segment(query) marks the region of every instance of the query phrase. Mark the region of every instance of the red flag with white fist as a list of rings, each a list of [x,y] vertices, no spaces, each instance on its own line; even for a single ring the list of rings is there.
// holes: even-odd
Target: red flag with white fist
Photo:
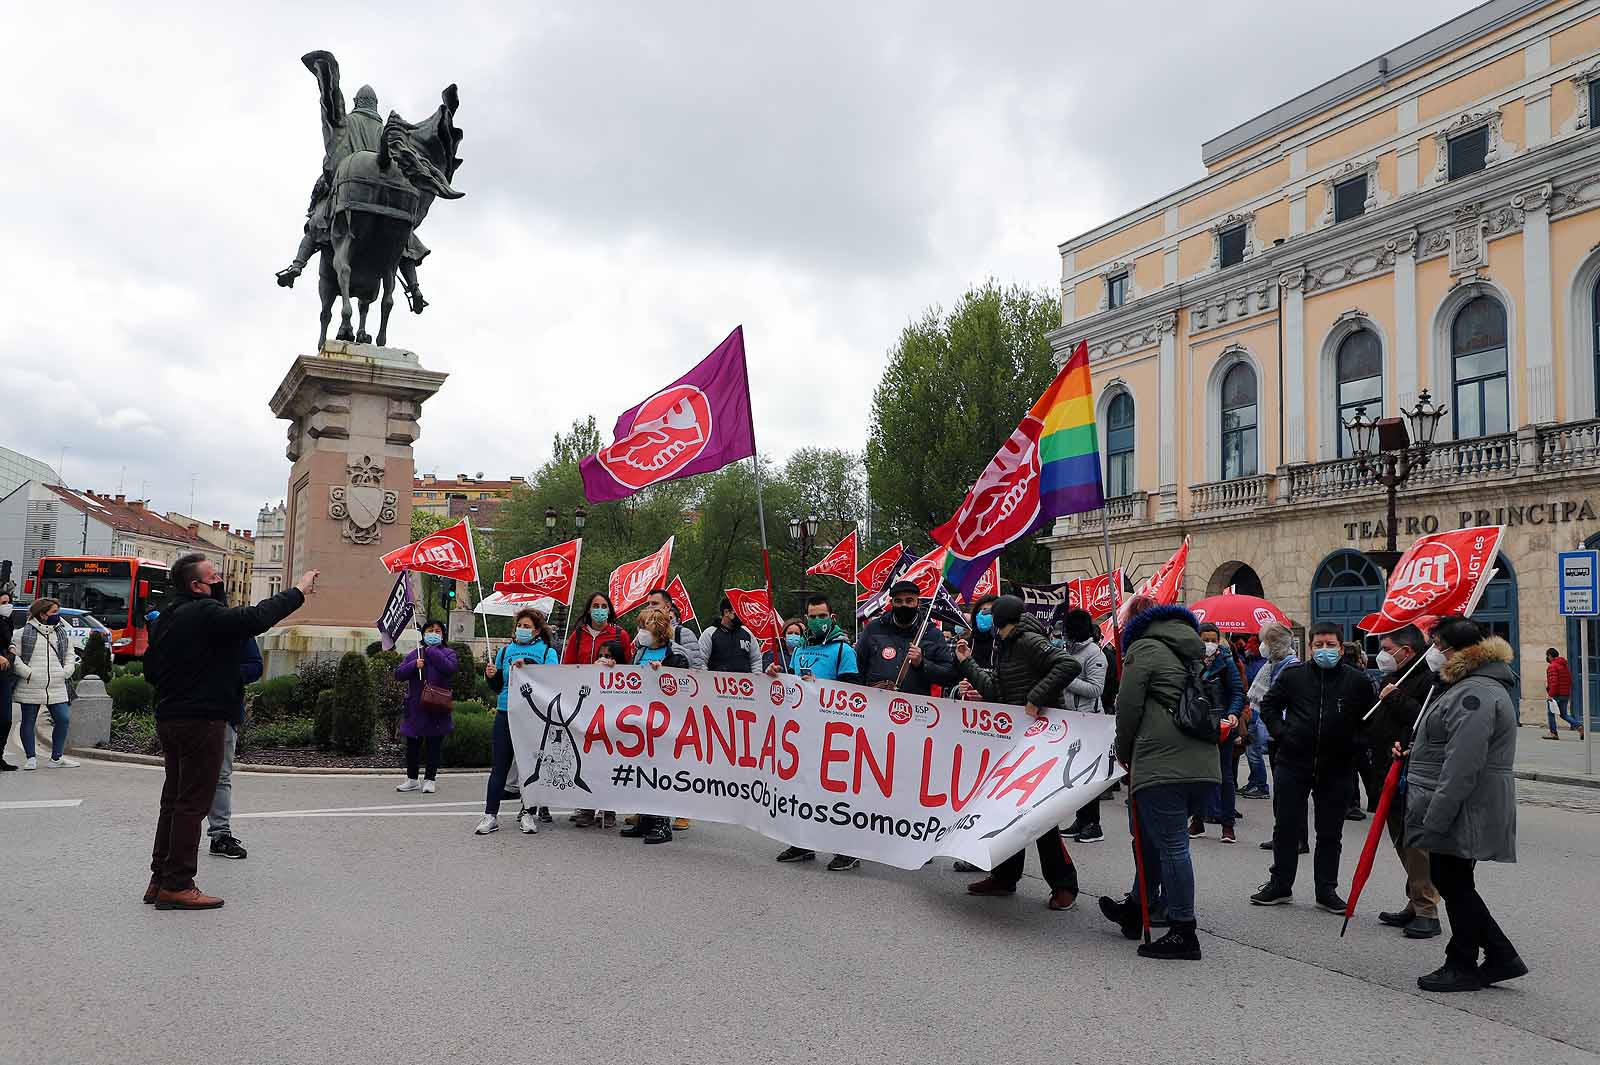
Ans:
[[[428,573],[445,578],[470,581],[477,579],[477,564],[467,521],[463,521],[382,556],[382,562],[389,572],[411,571]]]
[[[608,590],[616,617],[623,614],[644,602],[651,590],[665,585],[675,538],[671,536],[658,551],[637,560],[622,564],[611,572],[608,583]]]
[[[571,604],[575,589],[582,542],[581,538],[513,559],[505,564],[501,581],[495,584],[495,591],[513,595],[532,595],[552,597],[563,604]]]
[[[1470,528],[1428,535],[1417,540],[1398,560],[1379,611],[1364,618],[1358,627],[1373,636],[1395,631],[1429,616],[1471,615],[1495,572],[1495,562],[1504,526]]]

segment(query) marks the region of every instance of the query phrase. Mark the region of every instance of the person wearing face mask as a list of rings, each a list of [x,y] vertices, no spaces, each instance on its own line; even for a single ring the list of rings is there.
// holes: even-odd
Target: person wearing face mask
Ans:
[[[1260,629],[1258,640],[1263,662],[1256,672],[1247,691],[1247,700],[1251,706],[1253,735],[1248,757],[1252,751],[1263,767],[1259,793],[1249,786],[1240,793],[1252,798],[1271,798],[1272,794],[1266,783],[1272,760],[1270,737],[1262,712],[1262,702],[1267,692],[1284,670],[1298,663],[1293,634],[1285,625],[1270,621]],[[1261,844],[1262,849],[1271,851],[1273,842],[1269,839]],[[1305,845],[1305,834],[1303,831],[1301,853],[1309,853],[1309,847]],[[1253,764],[1251,780],[1256,781],[1256,772]]]
[[[13,722],[12,701],[16,675],[11,666],[10,649],[15,625],[13,600],[9,593],[0,592],[0,771],[16,771],[19,767],[6,761],[3,756],[5,744],[9,736]]]
[[[700,638],[699,647],[706,669],[719,672],[758,673],[763,670],[761,643],[739,618],[729,597],[723,596],[719,605],[719,617],[717,623],[706,628]]]
[[[1439,687],[1416,728],[1407,766],[1405,845],[1429,852],[1431,878],[1444,902],[1452,932],[1442,967],[1416,980],[1422,990],[1436,992],[1470,991],[1525,975],[1530,970],[1490,912],[1475,883],[1475,866],[1479,861],[1516,862],[1516,799],[1513,769],[1518,729],[1518,678],[1512,667],[1514,652],[1510,645],[1469,619],[1455,616],[1441,619],[1432,632],[1431,664],[1438,663]]]
[[[1350,803],[1350,787],[1362,720],[1376,697],[1367,676],[1345,663],[1341,626],[1318,622],[1309,629],[1312,662],[1286,667],[1263,697],[1262,709],[1273,744],[1276,797],[1274,805],[1273,862],[1267,882],[1249,900],[1256,905],[1275,905],[1290,902],[1297,870],[1300,838],[1309,803],[1313,808],[1315,839],[1313,871],[1317,907],[1342,915],[1347,906],[1337,891],[1344,819]]]
[[[1393,749],[1410,745],[1413,726],[1438,678],[1426,660],[1427,642],[1422,632],[1413,624],[1380,637],[1380,650],[1376,661],[1383,677],[1378,705],[1364,732],[1380,780],[1387,775],[1394,758]],[[1399,789],[1392,800],[1387,821],[1388,831],[1405,873],[1406,906],[1396,911],[1380,912],[1377,919],[1386,926],[1400,928],[1408,939],[1436,938],[1441,932],[1438,913],[1439,896],[1431,881],[1427,851],[1404,846],[1405,789]]]
[[[662,668],[691,669],[691,659],[686,648],[672,639],[673,629],[668,611],[648,605],[640,614],[638,629],[634,635],[632,664],[658,670]],[[640,839],[643,843],[653,845],[672,842],[675,825],[670,817],[640,812],[636,823],[620,829],[619,836]],[[614,817],[608,817],[606,827],[615,826]]]
[[[409,653],[394,670],[394,678],[407,685],[400,730],[406,742],[406,779],[395,789],[400,792],[434,793],[444,737],[454,731],[453,709],[439,710],[422,704],[423,686],[450,689],[459,667],[459,656],[445,642],[446,629],[442,621],[433,618],[424,625],[421,645]],[[419,782],[419,775],[424,749],[426,753],[426,773]]]
[[[633,650],[630,638],[617,623],[611,600],[606,593],[597,591],[590,596],[583,611],[573,619],[576,626],[569,636],[561,657],[561,663],[571,665],[588,665],[597,663],[606,644],[613,641],[622,644],[624,662],[631,657]]]
[[[1062,624],[1066,651],[1079,664],[1080,672],[1067,684],[1064,708],[1083,713],[1103,713],[1102,701],[1108,674],[1108,659],[1096,639],[1098,632],[1091,615],[1081,608],[1074,608],[1065,614]],[[1086,843],[1100,842],[1105,838],[1100,823],[1100,800],[1098,796],[1080,808],[1072,825],[1063,831],[1077,842]]]
[[[904,662],[907,668],[897,690],[910,694],[929,695],[933,685],[953,685],[959,676],[950,645],[931,624],[924,629],[921,642],[914,645],[921,619],[920,591],[914,581],[900,580],[890,588],[890,608],[862,628],[855,645],[855,654],[862,683],[884,689],[895,689]]]
[[[561,660],[555,648],[557,640],[542,611],[525,607],[514,616],[513,642],[503,647],[485,667],[484,674],[492,690],[498,692],[492,735],[492,764],[486,791],[485,811],[474,831],[479,836],[497,831],[499,809],[515,754],[507,715],[512,667],[521,662],[537,665],[558,665]],[[541,819],[537,810],[522,808],[518,817],[519,828],[526,834],[536,834]],[[588,826],[594,823],[594,811],[588,811]],[[548,823],[548,811],[543,819]]]
[[[798,618],[791,618],[783,625],[784,656],[785,667],[780,668],[777,649],[762,652],[763,670],[768,676],[776,676],[786,672],[792,672],[791,662],[793,654],[805,645],[805,623]]]
[[[1202,682],[1209,692],[1213,707],[1218,709],[1222,718],[1232,716],[1242,720],[1246,704],[1241,672],[1229,646],[1214,623],[1206,622],[1199,625],[1199,635],[1204,645],[1205,663],[1202,674]],[[1236,844],[1235,826],[1238,815],[1235,799],[1238,760],[1242,750],[1243,729],[1219,740],[1218,749],[1221,780],[1204,804],[1207,815],[1214,817],[1221,825],[1221,843]],[[1187,834],[1193,839],[1205,836],[1205,817],[1191,812]]]
[[[646,598],[646,605],[660,609],[668,614],[672,642],[680,646],[689,657],[689,669],[704,669],[704,660],[699,648],[699,637],[687,626],[682,623],[676,605],[673,601],[670,592],[664,588],[651,589]]]
[[[42,597],[30,605],[27,622],[14,634],[10,646],[11,660],[17,676],[14,698],[21,708],[20,740],[25,758],[22,768],[29,771],[37,769],[36,746],[37,720],[41,706],[48,708],[53,725],[51,745],[52,753],[47,765],[52,768],[76,768],[80,763],[64,756],[70,721],[68,680],[76,670],[79,660],[67,629],[62,627],[59,601]]]
[[[1244,669],[1248,718],[1245,724],[1245,756],[1249,769],[1247,783],[1237,791],[1238,797],[1253,799],[1266,799],[1270,797],[1268,770],[1266,756],[1267,733],[1259,715],[1259,697],[1253,694],[1258,676],[1266,669],[1267,659],[1263,653],[1259,636],[1254,634],[1243,640],[1239,653]]]
[[[184,554],[170,567],[170,597],[150,630],[150,644],[144,660],[145,676],[156,688],[155,724],[165,760],[165,773],[145,901],[160,910],[214,909],[224,900],[203,894],[194,883],[202,818],[210,811],[220,777],[227,726],[239,716],[242,696],[240,643],[278,625],[302,605],[315,588],[318,571],[304,572],[292,587],[253,606],[230,608],[225,605],[223,579],[215,564],[202,554]]]

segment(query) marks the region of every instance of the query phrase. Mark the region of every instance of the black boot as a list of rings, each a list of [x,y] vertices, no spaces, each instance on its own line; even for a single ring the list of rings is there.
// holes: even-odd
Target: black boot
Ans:
[[[1171,920],[1168,933],[1152,943],[1140,945],[1136,953],[1143,957],[1165,960],[1200,960],[1202,955],[1196,931],[1196,922],[1192,920],[1185,921]]]
[[[643,835],[642,840],[644,844],[659,844],[671,842],[673,838],[673,832],[671,819],[664,817],[649,818],[650,822]],[[645,824],[645,819],[641,818],[641,825]]]
[[[1481,990],[1484,986],[1476,967],[1462,966],[1451,960],[1447,960],[1443,966],[1433,972],[1418,978],[1417,983],[1421,990],[1435,992],[1457,992]]]
[[[1118,926],[1124,938],[1131,940],[1140,939],[1142,932],[1142,918],[1137,900],[1130,896],[1125,896],[1121,901],[1108,896],[1101,896],[1098,901],[1100,910],[1107,919]]]

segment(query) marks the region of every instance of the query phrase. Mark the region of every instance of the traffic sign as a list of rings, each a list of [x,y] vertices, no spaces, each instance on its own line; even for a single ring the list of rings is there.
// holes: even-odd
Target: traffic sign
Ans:
[[[1600,614],[1600,551],[1592,550],[1558,552],[1558,591],[1559,611],[1561,615],[1592,616]]]

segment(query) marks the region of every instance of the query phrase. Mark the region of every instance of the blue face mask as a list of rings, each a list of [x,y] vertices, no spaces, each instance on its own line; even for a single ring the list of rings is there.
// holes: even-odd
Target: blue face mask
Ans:
[[[516,643],[525,645],[533,643],[534,637],[534,630],[526,628],[519,628],[515,630],[514,637]]]
[[[795,651],[801,648],[804,644],[805,639],[803,635],[796,633],[791,633],[786,636],[786,643],[791,652]]]
[[[591,621],[595,626],[605,625],[609,618],[609,609],[605,607],[595,607],[590,610]]]
[[[443,637],[440,633],[434,632],[429,632],[423,635],[423,642],[429,646],[439,646],[443,641]]]
[[[975,619],[975,626],[977,631],[981,633],[990,633],[993,628],[993,623],[992,614],[988,612],[980,612]]]
[[[1318,666],[1325,669],[1331,669],[1337,666],[1341,660],[1343,654],[1339,649],[1321,648],[1313,651],[1312,656],[1314,663]]]

